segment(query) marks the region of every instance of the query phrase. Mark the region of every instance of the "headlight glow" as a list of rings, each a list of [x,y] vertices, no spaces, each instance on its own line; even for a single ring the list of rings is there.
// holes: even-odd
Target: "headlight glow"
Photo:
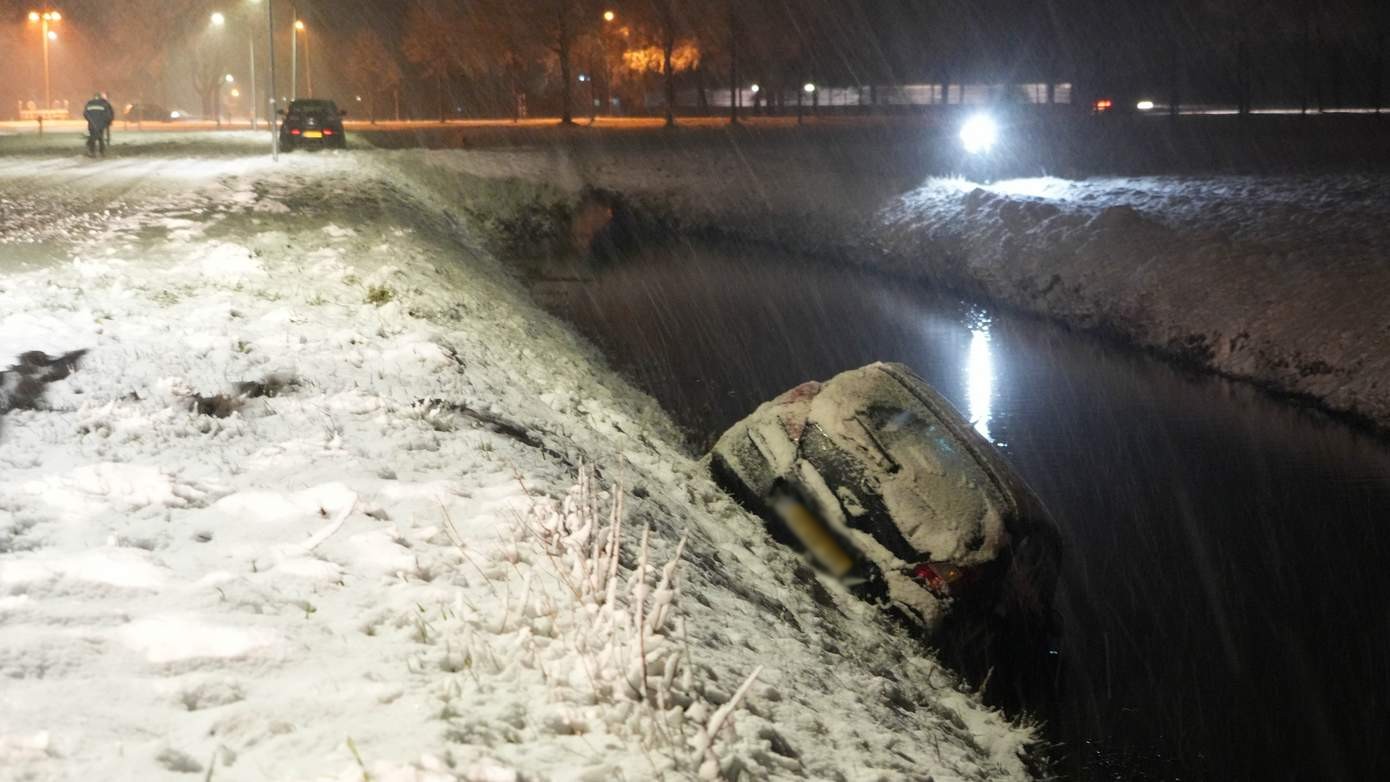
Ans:
[[[984,114],[977,114],[969,118],[961,128],[959,135],[962,143],[967,152],[971,154],[988,153],[998,140],[998,126],[993,118]]]

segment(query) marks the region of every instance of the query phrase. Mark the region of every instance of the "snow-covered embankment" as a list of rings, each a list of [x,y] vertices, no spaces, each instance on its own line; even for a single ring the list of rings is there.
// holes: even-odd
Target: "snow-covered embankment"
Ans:
[[[561,213],[592,187],[617,200],[641,230],[766,243],[794,252],[855,263],[944,286],[1105,335],[1286,394],[1390,428],[1390,219],[1390,179],[1384,175],[1222,176],[1099,178],[1077,181],[1044,178],[1005,180],[989,185],[925,177],[910,144],[885,147],[823,144],[730,148],[674,141],[670,151],[574,148],[564,155],[518,148],[436,154],[441,165],[489,183],[508,183],[495,228],[506,235],[509,221]]]
[[[39,409],[8,412],[0,432],[0,777],[20,779],[454,779],[707,777],[889,779],[1021,778],[1028,735],[985,710],[915,645],[894,635],[876,614],[778,548],[679,449],[673,428],[654,404],[604,369],[594,351],[533,305],[498,263],[445,218],[435,185],[399,171],[434,169],[427,158],[356,153],[285,161],[105,161],[99,175],[67,161],[32,158],[0,165],[0,192],[64,219],[61,238],[36,219],[5,235],[2,251],[30,265],[0,271],[0,356],[88,349],[76,372],[49,385]],[[73,190],[109,187],[107,203],[74,207]]]

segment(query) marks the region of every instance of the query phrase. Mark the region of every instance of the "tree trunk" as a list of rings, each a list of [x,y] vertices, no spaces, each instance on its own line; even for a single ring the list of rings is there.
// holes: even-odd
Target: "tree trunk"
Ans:
[[[562,82],[562,108],[561,125],[574,125],[572,109],[572,86],[571,53],[572,44],[567,6],[565,2],[561,2],[556,5],[557,19],[557,37],[555,50],[558,57]]]
[[[1169,69],[1169,85],[1168,108],[1169,118],[1174,120],[1179,116],[1181,99],[1180,92],[1181,53],[1180,44],[1175,41],[1171,45]]]
[[[1311,53],[1312,49],[1311,36],[1311,0],[1305,0],[1302,28],[1302,48],[1301,57],[1302,83],[1301,114],[1306,116],[1308,112],[1311,80]]]
[[[1330,100],[1332,109],[1339,109],[1343,108],[1342,89],[1342,63],[1340,55],[1334,44],[1328,56],[1329,86]]]
[[[1238,89],[1239,93],[1238,112],[1240,116],[1249,116],[1251,109],[1251,75],[1248,33],[1242,31],[1238,40],[1237,53]]]
[[[736,125],[739,121],[738,111],[739,105],[737,38],[737,21],[734,0],[730,0],[728,7],[728,23],[730,62],[730,125]]]
[[[1386,66],[1386,57],[1387,39],[1390,35],[1382,31],[1377,40],[1377,51],[1375,60],[1376,74],[1373,82],[1375,91],[1374,106],[1376,116],[1381,115],[1385,98],[1384,89]]]
[[[512,119],[514,124],[519,123],[520,119],[520,81],[518,77],[516,67],[509,68],[511,105],[511,109]]]
[[[665,106],[666,112],[665,123],[667,127],[674,127],[676,123],[674,112],[675,104],[675,79],[672,61],[674,45],[674,34],[673,25],[668,25],[663,47],[663,63],[665,86]]]

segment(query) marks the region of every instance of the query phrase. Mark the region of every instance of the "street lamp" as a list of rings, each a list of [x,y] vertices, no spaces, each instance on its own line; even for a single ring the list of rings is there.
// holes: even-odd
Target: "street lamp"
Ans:
[[[268,48],[269,80],[270,87],[268,124],[271,137],[272,160],[278,161],[279,143],[277,128],[278,106],[276,79],[277,75],[274,40],[274,0],[266,0],[266,24]]]
[[[605,35],[601,37],[604,63],[605,101],[605,114],[611,114],[613,106],[612,83],[612,73],[611,54],[609,37]],[[613,23],[617,17],[616,13],[612,10],[604,10],[602,18],[606,25]]]
[[[252,28],[248,27],[249,67],[249,72],[251,92],[251,126],[254,131],[257,127],[258,104],[256,92],[256,70],[255,35],[251,32]],[[226,26],[227,19],[224,13],[217,11],[209,15],[212,26],[220,29]],[[261,0],[246,0],[253,5],[259,5]]]
[[[298,84],[297,69],[298,35],[302,32],[304,39],[306,82],[306,92],[310,98],[313,94],[309,36],[306,24],[302,19],[296,19],[293,24],[294,34],[292,50],[292,78],[294,85],[292,92],[292,98],[297,98],[297,90]]]
[[[41,12],[32,10],[28,15],[29,22],[33,24],[40,24],[44,77],[44,110],[51,109],[52,105],[51,98],[49,61],[49,42],[57,40],[56,32],[50,29],[50,25],[62,21],[62,14],[56,11],[49,10]]]

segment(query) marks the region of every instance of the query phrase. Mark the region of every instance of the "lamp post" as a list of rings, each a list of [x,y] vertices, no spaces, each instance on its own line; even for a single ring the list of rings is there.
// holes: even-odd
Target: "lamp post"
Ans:
[[[50,82],[49,53],[49,42],[57,39],[56,33],[50,29],[50,25],[62,20],[62,14],[56,11],[49,10],[41,12],[32,10],[28,15],[30,23],[40,24],[44,81],[44,110],[52,109]]]
[[[250,118],[252,131],[258,128],[258,111],[256,65],[255,35],[251,32],[252,28],[248,27],[250,98],[251,114]],[[219,29],[224,27],[226,23],[226,15],[220,12],[213,12],[210,17],[212,26]],[[246,0],[252,5],[259,5],[261,0]]]
[[[266,15],[268,43],[268,56],[270,88],[270,111],[268,119],[268,124],[271,134],[272,159],[278,162],[278,154],[279,148],[277,127],[278,107],[274,37],[274,0],[266,0]]]
[[[297,88],[298,84],[297,73],[298,34],[303,33],[304,39],[304,55],[306,78],[306,91],[309,97],[313,97],[312,80],[312,74],[309,36],[306,24],[302,19],[296,19],[293,24],[294,32],[292,55],[292,74],[295,84],[291,95],[297,99]]]
[[[612,90],[612,72],[610,41],[610,36],[605,33],[602,38],[604,60],[605,102],[605,114],[612,114],[613,101]],[[608,27],[618,18],[613,10],[605,10],[602,15],[605,26],[605,32],[612,28]]]

